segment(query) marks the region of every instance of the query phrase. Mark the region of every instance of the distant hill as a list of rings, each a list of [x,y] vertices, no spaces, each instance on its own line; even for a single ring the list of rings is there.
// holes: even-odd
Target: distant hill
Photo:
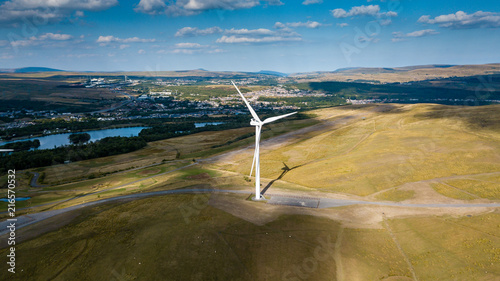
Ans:
[[[387,73],[391,73],[404,72],[421,69],[447,68],[452,67],[456,65],[419,65],[415,66],[408,66],[402,67],[386,68],[378,67],[380,68],[375,67],[371,68],[365,67],[357,67],[341,68],[334,71],[331,73],[356,74],[368,74]]]
[[[53,69],[54,68],[39,67],[23,67],[25,68],[7,69],[0,69],[0,72],[7,73],[23,73],[42,72],[60,72],[65,70]]]
[[[259,74],[270,75],[283,77],[287,77],[289,75],[284,73],[273,71],[266,70],[262,70],[258,72],[255,73]]]
[[[42,67],[25,67],[23,68],[19,68],[15,70],[16,73],[20,73],[37,72],[59,72],[64,70]]]
[[[381,83],[392,83],[396,82],[403,83],[415,81],[422,81],[434,79],[440,79],[454,77],[463,77],[483,75],[500,74],[500,63],[491,63],[493,64],[473,65],[425,65],[398,67],[354,67],[338,69],[334,71],[324,72],[298,73],[287,76],[298,82],[329,81],[358,82]]]

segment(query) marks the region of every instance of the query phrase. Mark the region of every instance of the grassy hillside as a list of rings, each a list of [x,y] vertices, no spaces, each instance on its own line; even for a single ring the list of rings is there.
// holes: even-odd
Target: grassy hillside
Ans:
[[[410,184],[406,188],[416,188],[416,183],[430,184],[430,181],[446,182],[481,198],[500,199],[499,179],[500,163],[500,106],[464,107],[457,107],[434,105],[361,106],[360,108],[342,107],[313,111],[318,115],[322,125],[293,142],[280,147],[261,145],[261,172],[263,177],[276,180],[283,172],[284,163],[292,169],[282,177],[282,181],[294,183],[320,191],[349,193],[361,196],[366,196]],[[250,168],[252,158],[247,154],[235,155],[231,166],[221,164],[222,168],[245,174]],[[349,114],[352,118],[347,121],[334,122]],[[489,180],[482,178],[480,174],[493,173]]]
[[[326,209],[314,209],[272,205],[250,201],[247,194],[213,194],[173,195],[104,204],[67,213],[18,230],[16,247],[17,271],[11,280],[386,280],[494,280],[499,276],[500,214],[498,208],[421,208],[356,205]],[[308,195],[419,203],[451,202],[456,203],[500,201],[500,141],[499,106],[461,107],[434,105],[385,105],[347,106],[311,111],[315,119],[279,123],[264,133],[261,147],[263,186],[276,178],[269,190],[270,194],[303,191]],[[50,186],[29,189],[17,194],[34,197],[22,204],[41,204],[104,190],[108,191],[42,207],[52,209],[129,193],[186,188],[210,188],[252,190],[253,181],[247,182],[244,177],[249,171],[253,153],[252,138],[227,142],[250,132],[252,127],[233,130],[203,133],[150,143],[146,149],[127,154],[40,169]],[[3,235],[0,254],[5,257],[7,250]],[[19,171],[19,180],[26,186],[28,177]],[[1,263],[0,270],[7,270],[7,263]],[[81,181],[91,175],[99,177]],[[145,168],[132,170],[137,165]],[[55,185],[63,181],[72,183]]]
[[[494,62],[493,64],[475,65],[439,66],[420,66],[393,68],[358,68],[348,69],[341,71],[313,73],[304,73],[291,75],[290,77],[302,82],[309,81],[374,81],[382,83],[407,82],[453,77],[462,77],[479,75],[500,74],[500,64]]]
[[[17,245],[17,272],[10,280],[388,280],[456,280],[494,280],[500,273],[498,268],[500,239],[497,235],[500,218],[499,212],[459,218],[440,216],[385,220],[378,229],[344,227],[334,220],[308,215],[285,215],[264,224],[252,223],[212,206],[217,201],[233,201],[243,212],[251,212],[258,216],[261,212],[272,213],[274,209],[259,209],[260,204],[250,203],[240,196],[206,195],[173,195],[110,205],[104,205],[69,215],[76,218],[70,224],[59,228],[55,219],[43,225],[52,231]],[[37,226],[31,226],[18,232],[20,237],[36,235]],[[194,207],[195,211],[186,216],[184,211]],[[0,270],[6,270],[6,263],[1,263]],[[7,249],[1,249],[0,254],[5,257]],[[70,218],[58,217],[59,223]]]

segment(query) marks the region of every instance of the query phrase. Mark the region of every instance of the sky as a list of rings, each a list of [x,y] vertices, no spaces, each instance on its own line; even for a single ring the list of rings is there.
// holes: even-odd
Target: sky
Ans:
[[[500,62],[500,1],[443,0],[439,1],[418,0],[350,0],[335,1],[319,0],[133,0],[11,0],[0,2],[0,68],[14,68],[34,66],[76,71],[153,71],[203,69],[217,71],[253,71],[268,70],[290,73],[334,70],[349,67],[391,67],[433,64],[479,64]]]

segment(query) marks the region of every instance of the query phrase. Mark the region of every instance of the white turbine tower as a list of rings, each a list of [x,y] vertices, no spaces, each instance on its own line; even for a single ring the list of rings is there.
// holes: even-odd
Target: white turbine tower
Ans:
[[[233,81],[231,81],[248,108],[253,118],[250,123],[250,125],[255,126],[256,130],[256,134],[255,151],[252,164],[250,175],[251,177],[253,170],[255,164],[255,200],[261,200],[260,187],[260,161],[259,157],[260,143],[260,137],[261,133],[262,125],[273,122],[280,119],[298,113],[295,112],[265,119],[266,120],[262,121],[261,120],[240,91]]]

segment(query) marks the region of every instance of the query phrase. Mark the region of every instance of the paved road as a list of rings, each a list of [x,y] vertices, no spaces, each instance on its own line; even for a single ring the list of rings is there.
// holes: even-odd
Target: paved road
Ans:
[[[25,208],[21,208],[17,210],[22,210],[26,209],[39,207],[51,205],[56,205],[69,201],[100,193],[121,188],[141,182],[159,176],[171,173],[197,164],[198,163],[193,163],[188,165],[184,166],[158,174],[157,174],[147,177],[134,181],[117,186],[89,193],[83,195],[77,196],[70,198],[37,205]],[[141,169],[146,167],[153,166],[157,165],[158,164],[153,164],[151,165],[150,165],[138,168],[136,169]],[[6,211],[4,212],[0,212],[0,214],[4,214],[7,213]],[[129,171],[136,170],[134,169],[130,170],[126,170]],[[121,197],[116,197],[119,198]]]
[[[46,185],[40,185],[39,186],[38,181],[40,174],[37,172],[30,172],[33,174],[33,178],[32,178],[30,183],[31,187],[35,187],[38,188],[42,187],[46,187]]]
[[[277,201],[286,203],[277,205],[283,205],[314,208],[314,204],[304,206],[300,202],[304,201],[309,202],[313,201],[318,203],[315,208],[329,208],[343,206],[364,204],[365,205],[392,206],[401,207],[424,208],[473,208],[484,207],[482,208],[500,207],[500,203],[457,204],[413,204],[382,202],[376,202],[356,200],[352,200],[325,198],[315,198],[287,195],[267,195],[273,197],[269,204],[276,204]],[[148,197],[175,194],[218,193],[253,194],[249,191],[235,190],[201,189],[179,189],[175,190],[171,190],[151,192],[133,194],[109,198],[91,202],[84,203],[62,209],[52,210],[16,217],[16,230],[34,223],[39,222],[54,216],[85,207],[121,200],[139,199]],[[10,231],[6,228],[10,222],[7,220],[0,222],[0,236]]]

